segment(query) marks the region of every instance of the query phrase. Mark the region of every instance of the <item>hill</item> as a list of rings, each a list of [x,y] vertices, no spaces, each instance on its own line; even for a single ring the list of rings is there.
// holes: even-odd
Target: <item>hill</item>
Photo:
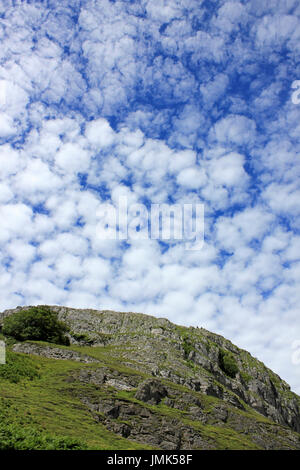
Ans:
[[[48,306],[66,327],[69,346],[42,341],[17,341],[11,336],[0,336],[7,343],[7,363],[0,366],[0,449],[78,449],[165,449],[170,450],[189,449],[300,449],[300,399],[282,379],[249,353],[232,344],[229,340],[201,328],[177,326],[166,319],[142,314]],[[0,315],[0,326],[10,317],[21,311],[30,311],[30,306],[3,311]]]

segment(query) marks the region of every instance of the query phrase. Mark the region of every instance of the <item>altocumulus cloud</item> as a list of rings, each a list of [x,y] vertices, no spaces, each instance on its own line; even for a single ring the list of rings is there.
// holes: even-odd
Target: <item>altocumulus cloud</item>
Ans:
[[[299,307],[300,303],[300,170],[299,137],[300,107],[291,101],[292,82],[300,78],[300,6],[297,0],[269,0],[200,2],[191,0],[107,1],[82,0],[42,1],[2,0],[0,7],[0,126],[1,308],[40,303],[137,311],[166,317],[178,323],[203,326],[229,338],[264,361],[300,392],[300,369],[291,362],[292,343],[300,339]],[[186,251],[180,243],[162,244],[156,240],[122,242],[102,240],[97,236],[97,211],[103,202],[115,204],[122,195],[131,203],[205,203],[205,245],[200,251]]]

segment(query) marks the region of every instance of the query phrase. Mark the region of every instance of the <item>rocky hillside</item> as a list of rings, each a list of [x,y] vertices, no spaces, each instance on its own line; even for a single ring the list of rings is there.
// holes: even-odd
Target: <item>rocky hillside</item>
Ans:
[[[224,338],[201,328],[178,326],[163,318],[157,318],[141,314],[50,306],[51,310],[57,313],[59,320],[68,325],[70,346],[60,346],[48,343],[31,341],[21,342],[7,341],[12,355],[31,361],[31,366],[37,368],[36,376],[22,378],[22,394],[19,385],[8,379],[9,375],[1,374],[1,369],[10,365],[0,366],[0,405],[12,399],[19,410],[30,409],[30,423],[38,429],[46,430],[56,436],[65,436],[85,441],[87,448],[134,449],[300,449],[300,399],[281,378],[259,361]],[[5,317],[30,307],[20,307],[0,313],[0,327]]]

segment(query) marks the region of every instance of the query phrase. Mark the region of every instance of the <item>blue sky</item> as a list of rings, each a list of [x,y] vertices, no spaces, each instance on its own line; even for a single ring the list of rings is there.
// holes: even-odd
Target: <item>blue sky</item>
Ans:
[[[118,1],[86,0],[40,1],[2,0],[0,8],[0,179],[1,309],[30,304],[51,304],[142,312],[167,317],[173,322],[204,327],[225,336],[263,361],[300,392],[300,366],[292,362],[293,347],[300,338],[299,308],[300,304],[300,157],[299,153],[300,105],[293,102],[293,82],[300,79],[300,6],[298,0],[205,1],[181,0]],[[116,205],[120,196],[126,196],[131,203],[203,203],[205,207],[205,245],[200,251],[186,251],[180,243],[162,244],[155,240],[122,242],[102,240],[97,236],[97,211],[104,200]]]

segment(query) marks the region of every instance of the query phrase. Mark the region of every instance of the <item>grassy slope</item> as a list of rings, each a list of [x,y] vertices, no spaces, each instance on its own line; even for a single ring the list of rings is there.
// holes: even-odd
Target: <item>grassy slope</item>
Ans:
[[[140,449],[145,447],[136,443],[132,443],[106,430],[104,426],[95,422],[86,408],[74,394],[74,384],[70,385],[65,379],[73,370],[83,366],[82,364],[69,361],[60,361],[34,356],[30,356],[31,365],[38,367],[40,377],[32,380],[24,378],[17,384],[13,383],[6,379],[0,377],[0,398],[5,399],[5,403],[11,404],[6,411],[6,420],[10,422],[19,423],[26,426],[33,426],[42,431],[44,430],[51,435],[67,436],[87,444],[90,449]],[[78,384],[78,388],[85,388],[87,394],[89,386],[84,384]],[[24,361],[28,361],[28,357],[24,355]],[[22,353],[17,356],[23,357]]]
[[[57,360],[34,356],[13,353],[14,357],[10,364],[0,367],[8,370],[13,367],[18,357],[19,369],[27,371],[28,377],[19,377],[19,383],[13,383],[9,375],[0,370],[0,416],[3,422],[20,424],[24,427],[32,426],[42,432],[46,432],[52,436],[66,436],[86,445],[90,449],[151,449],[147,446],[121,437],[109,431],[100,423],[95,422],[91,415],[81,401],[79,396],[95,396],[99,399],[103,393],[109,396],[109,390],[100,389],[95,385],[78,382],[71,382],[67,380],[71,373],[81,368],[88,367],[99,367],[99,364],[86,364],[64,360]],[[156,407],[142,403],[146,407],[159,414],[176,418],[200,431],[202,436],[213,444],[214,448],[221,449],[255,449],[260,448],[252,441],[250,436],[236,432],[230,428],[230,421],[224,427],[209,425],[205,425],[187,418],[185,412],[168,407],[162,403]],[[118,348],[111,346],[94,348],[86,347],[72,346],[72,350],[76,349],[81,352],[96,357],[103,365],[110,366],[124,373],[136,374],[137,372],[122,365],[122,361],[111,354],[113,348],[115,353]],[[272,427],[280,432],[280,428],[247,407],[247,412],[235,411],[242,417],[258,422],[270,423]],[[205,405],[205,410],[208,414],[218,399],[195,393]],[[141,403],[134,398],[134,392],[124,392],[117,392],[117,397],[133,402]],[[187,391],[184,387],[172,384],[173,389]],[[36,371],[38,375],[33,374],[32,370]],[[14,370],[14,376],[19,374]],[[139,376],[144,375],[138,371]]]

